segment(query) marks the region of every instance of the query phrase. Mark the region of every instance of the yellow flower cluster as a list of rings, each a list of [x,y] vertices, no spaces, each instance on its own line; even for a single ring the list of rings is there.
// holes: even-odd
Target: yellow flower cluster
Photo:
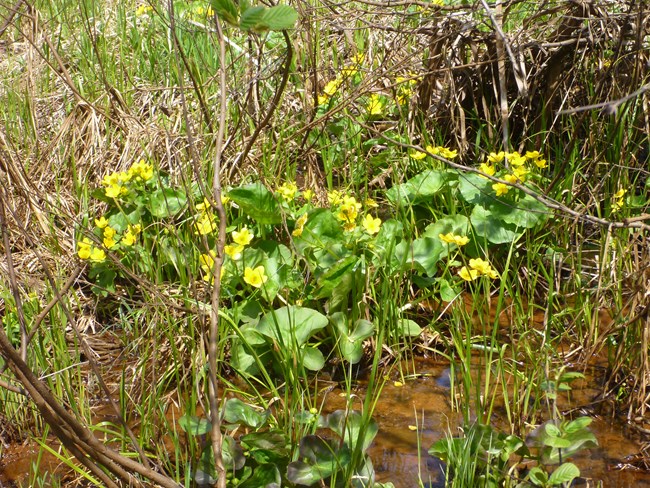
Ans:
[[[616,212],[622,208],[624,204],[624,196],[627,192],[627,190],[620,188],[614,195],[611,205],[611,210],[612,212]]]
[[[133,246],[137,241],[137,236],[142,232],[142,226],[138,224],[133,225],[129,224],[127,229],[122,236],[119,235],[116,229],[110,226],[108,220],[103,216],[98,219],[95,219],[95,224],[97,228],[101,230],[103,239],[104,246],[108,249],[112,249],[119,243],[125,246]]]
[[[497,153],[491,151],[487,157],[487,163],[482,163],[479,169],[486,174],[492,176],[496,175],[496,169],[495,165],[507,160],[510,166],[510,172],[506,174],[501,178],[511,184],[524,183],[530,171],[526,165],[529,162],[533,164],[539,169],[543,169],[547,167],[547,162],[538,151],[529,151],[522,155],[518,152],[507,152],[501,151]],[[510,185],[503,183],[494,183],[492,187],[497,196],[506,195],[510,189]]]
[[[251,242],[255,235],[246,227],[244,227],[239,231],[236,230],[231,233],[233,239],[233,243],[225,246],[224,251],[231,259],[236,260],[240,259],[245,248]]]
[[[366,106],[367,113],[372,116],[373,115],[382,115],[384,107],[384,102],[379,94],[374,93],[370,95],[369,99]]]
[[[206,8],[202,6],[198,6],[195,11],[197,16],[204,16],[211,17],[215,15],[215,14],[214,10],[209,6]]]
[[[127,171],[119,172],[115,172],[105,176],[102,181],[102,184],[105,188],[105,196],[116,199],[128,193],[128,184],[134,182],[138,183],[143,182],[147,182],[153,178],[154,171],[153,166],[147,163],[143,159],[138,162],[133,164]]]
[[[413,73],[408,77],[399,76],[395,79],[397,86],[397,102],[399,105],[403,105],[409,102],[414,93],[414,88],[417,84],[419,79]]]
[[[255,268],[246,267],[244,271],[244,280],[247,284],[256,288],[261,288],[266,281],[268,280],[268,276],[266,276],[264,266],[259,266]]]
[[[92,242],[89,238],[85,238],[81,241],[77,242],[77,253],[80,259],[87,260],[96,263],[102,262],[106,259],[106,255],[104,251],[100,248],[94,246]]]
[[[304,213],[296,220],[295,227],[292,233],[292,235],[296,237],[300,237],[302,235],[304,228],[304,226],[308,218],[308,214]]]
[[[455,244],[460,247],[466,245],[469,241],[469,237],[456,235],[452,232],[445,234],[439,234],[440,240],[446,243],[451,244]]]
[[[342,222],[344,230],[350,232],[356,228],[357,224],[357,219],[362,206],[355,197],[346,195],[336,189],[327,193],[328,201],[332,207],[338,206],[338,210],[335,217]],[[367,213],[362,220],[361,224],[367,233],[371,235],[378,233],[381,226],[381,219],[376,218]],[[372,208],[377,207],[376,201],[367,198],[366,203],[366,208]]]
[[[153,7],[152,6],[147,4],[144,4],[139,6],[136,10],[136,16],[141,16],[146,14],[152,11]]]
[[[200,255],[199,260],[200,265],[203,272],[203,280],[212,284],[213,280],[213,274],[214,262],[216,257],[216,253],[212,250],[210,250],[209,253],[205,253]],[[220,277],[222,279],[226,268],[222,267],[220,273]]]
[[[339,89],[343,84],[347,80],[358,73],[358,71],[364,59],[364,55],[360,53],[353,56],[351,63],[342,68],[340,73],[334,80],[330,80],[323,88],[323,94],[318,96],[318,104],[319,106],[328,104],[331,99],[336,95]]]
[[[194,227],[196,235],[207,235],[217,230],[217,219],[207,198],[201,203],[196,205],[198,213],[195,217]],[[224,197],[222,197],[222,202],[224,201]]]
[[[284,200],[288,202],[293,201],[296,196],[298,192],[298,188],[295,182],[286,182],[277,188],[276,191],[281,197]]]
[[[478,258],[469,260],[469,266],[463,266],[457,274],[465,281],[472,281],[481,276],[486,276],[492,279],[498,278],[498,275],[488,262],[480,258]]]
[[[417,160],[421,160],[425,158],[430,154],[437,155],[449,160],[456,158],[458,155],[458,151],[454,150],[441,146],[437,146],[427,145],[425,149],[427,152],[414,151],[409,154],[410,158]]]

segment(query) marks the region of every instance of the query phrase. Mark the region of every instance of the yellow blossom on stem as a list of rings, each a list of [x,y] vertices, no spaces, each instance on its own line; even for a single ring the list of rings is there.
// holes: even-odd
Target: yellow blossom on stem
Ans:
[[[195,234],[202,235],[206,235],[214,232],[217,228],[215,215],[210,212],[200,213],[198,220],[194,224],[195,230]]]
[[[92,262],[98,262],[96,263],[102,262],[106,259],[106,255],[104,251],[102,249],[98,248],[92,248],[90,255],[88,259]]]
[[[542,155],[537,151],[528,151],[525,153],[525,157],[531,160],[533,160],[537,159]]]
[[[491,186],[495,190],[497,198],[499,196],[501,196],[507,194],[510,189],[511,188],[507,185],[503,183],[496,183]]]
[[[377,218],[373,218],[371,214],[366,214],[362,222],[364,228],[368,234],[373,235],[379,232],[381,225],[381,219]]]
[[[496,272],[491,266],[488,261],[486,261],[480,258],[476,258],[474,259],[470,259],[469,264],[470,268],[477,271],[481,275],[487,276],[495,280],[498,276]]]
[[[103,216],[99,219],[95,219],[95,224],[99,229],[103,229],[108,226],[108,220]]]
[[[507,174],[502,178],[509,183],[514,184],[516,184],[520,179],[519,177],[514,174]]]
[[[268,279],[265,273],[265,270],[263,266],[259,266],[255,268],[246,267],[244,271],[244,282],[256,288],[261,288]]]
[[[302,235],[304,228],[304,226],[308,218],[308,214],[304,213],[296,220],[295,227],[292,233],[293,236],[298,237]]]
[[[614,198],[611,204],[611,212],[615,212],[619,210],[623,207],[625,202],[624,200],[624,196],[627,192],[627,190],[621,188],[614,194],[613,198]]]
[[[77,253],[79,257],[84,260],[88,260],[91,254],[92,241],[88,238],[85,238],[81,241],[77,242]]]
[[[487,158],[489,162],[495,164],[499,163],[503,161],[505,157],[505,152],[503,151],[497,152],[499,153],[490,152]]]
[[[245,246],[240,244],[231,244],[224,247],[224,251],[231,259],[236,260],[240,259]]]
[[[216,256],[216,251],[210,250],[208,254],[204,253],[199,256],[199,261],[201,268],[203,272],[203,280],[212,284],[213,280],[213,273],[214,263]],[[220,273],[220,278],[223,278],[226,269],[222,266]]]
[[[482,163],[479,168],[483,173],[488,174],[486,175],[494,176],[496,172],[496,168],[492,165],[486,163]],[[481,175],[481,176],[485,178],[485,176]]]
[[[371,115],[381,115],[384,107],[384,103],[381,99],[379,94],[372,94],[369,99],[366,108],[367,112]]]
[[[440,155],[445,158],[450,160],[456,158],[458,154],[458,150],[452,150],[448,148],[444,147],[440,147]]]
[[[302,194],[303,199],[307,202],[311,202],[314,196],[314,194],[313,190],[309,189],[303,191]]]
[[[459,246],[465,246],[469,241],[469,237],[456,235],[451,232],[446,234],[439,234],[439,239],[446,243],[455,244]]]
[[[297,185],[293,182],[287,182],[278,187],[276,191],[279,193],[283,200],[288,201],[286,202],[292,201],[295,197],[298,191]]]
[[[328,97],[333,97],[336,93],[341,84],[341,80],[337,79],[329,81],[325,86],[323,90],[324,94]]]
[[[479,273],[477,270],[468,268],[467,266],[463,266],[459,271],[458,274],[463,280],[468,281],[472,281],[476,279],[479,275]]]
[[[530,172],[524,166],[520,166],[513,169],[513,175],[518,178],[521,182],[525,181],[526,175]]]
[[[367,208],[376,208],[379,206],[375,200],[370,198],[366,198],[368,199],[365,199],[364,203]]]
[[[526,161],[525,157],[520,155],[517,153],[511,153],[511,155],[508,160],[512,167],[519,167],[524,165]]]
[[[418,151],[414,151],[409,154],[409,155],[412,159],[419,160],[426,158],[427,154],[423,152]]]
[[[327,192],[327,196],[329,204],[332,206],[338,205],[342,201],[343,197],[343,195],[340,191],[336,190],[332,190],[331,192]]]
[[[547,166],[547,161],[544,159],[536,159],[532,162],[540,169],[545,169]]]
[[[243,227],[240,231],[236,231],[236,230],[232,232],[232,237],[234,242],[243,246],[248,246],[254,237],[254,235],[247,227]]]

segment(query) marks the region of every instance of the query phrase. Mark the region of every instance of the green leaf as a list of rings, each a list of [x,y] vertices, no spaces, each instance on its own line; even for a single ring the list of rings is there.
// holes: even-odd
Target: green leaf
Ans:
[[[281,475],[275,463],[264,464],[260,463],[255,469],[253,475],[248,479],[242,483],[238,484],[238,488],[256,488],[265,487],[263,488],[279,487],[281,482]]]
[[[501,218],[497,217],[480,205],[476,205],[473,210],[470,219],[474,229],[475,234],[480,237],[484,237],[490,242],[497,244],[511,243],[518,239],[524,233],[513,224],[504,222]]]
[[[294,242],[298,250],[302,252],[308,247],[327,248],[330,244],[339,242],[343,235],[343,230],[338,220],[333,216],[331,210],[322,208],[309,213],[307,221],[304,226],[301,236],[295,238]]]
[[[378,431],[378,424],[372,418],[366,417],[355,411],[336,410],[325,417],[323,427],[326,427],[337,433],[343,440],[346,446],[348,446],[353,453],[360,442],[362,452],[366,451],[374,439]]]
[[[196,436],[205,435],[211,431],[211,423],[206,419],[186,414],[179,418],[179,425],[187,434]]]
[[[559,437],[561,436],[561,432],[559,428],[554,424],[550,422],[545,424],[544,429],[545,432],[548,436],[553,437]]]
[[[421,333],[421,329],[417,323],[412,320],[402,318],[398,320],[397,330],[400,337],[418,337]]]
[[[308,460],[307,462],[297,461],[290,463],[287,470],[287,477],[292,483],[309,486],[329,477],[334,473],[344,468],[350,463],[351,458],[350,449],[346,446],[339,446],[335,441],[328,441],[314,435],[309,435],[301,439],[299,450],[299,458]]]
[[[223,412],[224,420],[229,423],[234,424],[242,423],[253,428],[260,428],[265,424],[269,416],[268,412],[260,412],[251,406],[236,398],[231,398],[226,401]]]
[[[461,197],[468,203],[476,205],[477,204],[487,206],[492,203],[498,201],[491,186],[494,182],[477,174],[473,173],[468,173],[466,174],[460,174],[458,188]]]
[[[258,332],[278,342],[281,347],[286,347],[293,350],[305,344],[314,331],[324,328],[328,322],[327,318],[323,315],[315,310],[308,308],[293,306],[287,306],[278,309],[263,316],[257,327]]]
[[[318,287],[315,293],[315,298],[325,298],[331,296],[334,290],[342,285],[343,282],[347,275],[354,271],[359,259],[357,256],[353,255],[339,261],[319,277],[318,282]],[[348,284],[346,293],[352,284]]]
[[[222,18],[224,20],[232,25],[236,26],[238,25],[239,11],[236,3],[232,0],[211,0],[211,4],[218,17]]]
[[[302,356],[302,363],[306,369],[313,371],[318,371],[324,367],[325,361],[324,357],[321,351],[315,347],[306,346],[301,350]]]
[[[338,339],[338,345],[341,356],[352,364],[358,363],[361,359],[363,355],[363,341],[373,335],[374,331],[374,325],[372,322],[362,319],[356,321],[352,331],[350,331],[347,318],[343,313],[338,312],[330,315],[330,320],[339,334]]]
[[[588,427],[592,423],[593,419],[589,417],[580,417],[570,422],[564,427],[564,431],[568,434],[572,434]]]
[[[395,258],[398,263],[403,263],[403,267],[407,270],[413,267],[418,271],[426,273],[429,277],[437,274],[438,270],[436,265],[440,260],[447,253],[447,249],[443,245],[439,238],[423,237],[414,240],[410,242],[406,240],[399,243],[395,250]]]
[[[515,202],[505,202],[499,201],[494,203],[488,207],[494,217],[500,219],[504,222],[522,228],[532,228],[546,221],[550,215],[548,208],[531,196],[525,194]]]
[[[391,188],[386,192],[386,196],[391,203],[395,205],[404,206],[414,205],[428,201],[442,189],[449,182],[457,178],[457,173],[446,170],[438,170],[432,169],[419,174],[406,182]]]
[[[528,479],[536,486],[543,486],[541,487],[547,486],[548,482],[548,474],[538,466],[534,466],[530,471],[528,475]]]
[[[422,236],[423,237],[439,238],[440,234],[452,233],[456,235],[467,236],[469,229],[469,220],[466,216],[459,214],[451,216],[446,216],[427,226]],[[457,245],[447,244],[451,250]]]
[[[166,218],[174,216],[186,207],[187,199],[185,193],[181,190],[175,190],[171,188],[165,188],[153,191],[149,198],[149,210],[155,218]]]
[[[580,471],[575,464],[568,462],[570,463],[564,463],[554,470],[549,479],[548,478],[548,483],[551,485],[569,484],[576,478],[580,476]]]
[[[293,28],[298,18],[298,12],[293,8],[286,5],[278,5],[265,10],[262,21],[266,28],[276,31],[285,30]]]
[[[256,221],[261,224],[277,224],[282,222],[280,207],[277,202],[273,194],[261,183],[258,182],[230,190],[228,195],[241,209],[244,213]]]
[[[240,20],[240,28],[245,31],[255,31],[255,32],[268,29],[264,23],[263,20],[264,15],[267,8],[263,6],[255,6],[249,8],[242,13]]]

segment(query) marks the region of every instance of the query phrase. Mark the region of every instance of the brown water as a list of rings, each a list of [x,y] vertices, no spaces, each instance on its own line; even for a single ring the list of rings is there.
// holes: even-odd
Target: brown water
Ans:
[[[378,422],[380,430],[369,451],[377,474],[377,481],[392,481],[396,488],[418,488],[420,477],[427,487],[444,487],[444,465],[427,453],[428,448],[448,432],[456,433],[461,419],[458,414],[452,411],[450,404],[450,381],[448,364],[420,359],[414,363],[418,375],[401,386],[396,386],[392,379],[386,383],[375,411],[374,417]],[[650,486],[650,474],[642,472],[624,471],[615,468],[625,457],[639,452],[641,445],[625,436],[623,425],[596,417],[590,427],[598,439],[600,446],[577,454],[572,460],[580,469],[583,478],[575,486],[598,486],[599,480],[603,487],[627,487]],[[38,454],[35,445],[14,446],[4,451],[0,460],[0,487],[14,486],[27,480],[31,464]],[[580,382],[571,394],[571,405],[563,403],[562,408],[586,406],[598,391],[594,378]],[[326,410],[331,411],[345,406],[345,400],[338,389],[333,389],[325,399]],[[55,471],[59,463],[54,457],[47,455],[43,458],[41,472]],[[361,381],[356,392],[361,402],[365,396],[364,385]],[[497,414],[496,425],[500,423]]]

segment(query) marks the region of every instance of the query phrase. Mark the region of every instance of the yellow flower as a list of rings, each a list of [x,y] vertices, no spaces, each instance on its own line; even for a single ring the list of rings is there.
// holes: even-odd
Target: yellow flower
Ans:
[[[105,252],[102,249],[98,248],[92,248],[92,250],[88,259],[92,262],[103,262],[106,258]]]
[[[507,194],[510,189],[511,188],[507,185],[502,183],[496,183],[491,186],[495,190],[497,198],[499,196],[501,196]]]
[[[328,97],[333,97],[336,93],[341,84],[341,80],[337,79],[329,81],[325,86],[323,90],[324,94]]]
[[[376,208],[379,206],[375,200],[370,198],[366,198],[364,202],[366,207],[369,208]]]
[[[381,225],[381,219],[377,218],[373,218],[371,214],[366,214],[362,222],[364,228],[368,234],[373,235],[379,232]]]
[[[529,172],[524,166],[520,166],[513,169],[513,175],[517,177],[521,182],[525,181],[525,177]]]
[[[247,227],[243,227],[240,231],[233,231],[232,234],[233,240],[234,242],[243,246],[247,246],[251,242],[254,237],[253,233],[249,231]]]
[[[106,226],[103,230],[103,236],[106,238],[111,238],[115,236],[117,231],[113,228],[109,226]]]
[[[450,160],[456,158],[458,154],[458,150],[451,150],[448,148],[444,147],[440,147],[440,155],[445,158]]]
[[[256,288],[262,287],[264,283],[269,279],[265,274],[265,270],[263,266],[259,266],[255,268],[246,267],[244,271],[244,281],[248,284]]]
[[[482,162],[479,169],[484,173],[491,176],[495,175],[496,170],[494,166],[489,164],[483,163]],[[481,176],[485,178],[482,174]]]
[[[77,242],[77,249],[78,247],[77,253],[80,258],[85,260],[90,258],[91,252],[91,247],[92,241],[88,238],[84,238],[83,241]]]
[[[459,246],[464,246],[469,242],[469,238],[465,236],[459,236],[454,234],[450,232],[446,234],[439,234],[439,238],[446,243],[455,244]]]
[[[507,174],[502,178],[509,183],[514,184],[516,184],[520,179],[519,177],[514,174]]]
[[[508,160],[512,167],[519,167],[525,164],[526,160],[527,159],[523,156],[518,155],[514,155]]]
[[[318,95],[318,105],[320,106],[328,104],[328,103],[330,99],[331,98],[326,95]]]
[[[343,227],[346,232],[350,232],[354,231],[356,227],[356,223],[353,221],[345,223]]]
[[[233,244],[231,245],[226,245],[224,249],[224,252],[234,260],[236,260],[240,259],[245,246],[240,244]]]
[[[108,220],[103,216],[99,219],[95,219],[95,224],[98,228],[103,229],[108,225]]]
[[[472,281],[476,279],[479,275],[478,271],[474,269],[469,269],[468,267],[464,266],[463,266],[458,273],[458,274],[463,280],[468,281]]]
[[[358,213],[362,206],[358,203],[354,197],[344,196],[337,218],[342,221],[346,224],[352,224],[357,219]]]
[[[522,157],[518,151],[515,151],[511,152],[506,152],[505,155],[509,160],[513,158],[518,158]]]
[[[143,160],[141,160],[137,163],[134,163],[129,169],[127,173],[128,181],[133,178],[137,181],[146,181],[150,180],[153,176],[153,166],[147,163]]]
[[[341,74],[342,78],[350,78],[357,74],[359,69],[355,66],[347,66],[341,69]]]
[[[205,212],[211,208],[210,201],[206,198],[204,198],[202,202],[196,205],[196,209],[201,213]]]
[[[201,254],[199,257],[199,261],[201,268],[203,272],[203,280],[207,282],[212,283],[213,279],[212,272],[214,265],[214,261],[216,257],[216,253],[211,249],[208,254]],[[220,274],[220,278],[223,278],[226,269],[222,266]]]
[[[547,166],[547,161],[544,159],[537,159],[533,161],[536,166],[540,169],[545,169]]]
[[[229,204],[231,200],[229,196],[223,193],[221,195],[221,202],[223,206],[225,206]]]
[[[116,242],[113,237],[104,237],[103,242],[104,246],[109,249],[110,249],[116,245]]]
[[[148,5],[140,5],[136,10],[136,16],[140,16],[144,15],[149,12],[153,10],[152,6]]]
[[[627,190],[621,188],[615,193],[613,197],[614,199],[611,204],[611,212],[615,212],[619,210],[623,207],[625,202],[624,200],[624,196],[627,192]]]
[[[298,190],[297,185],[293,182],[288,182],[283,184],[276,190],[284,200],[288,202],[294,199]]]
[[[540,158],[541,154],[537,151],[528,151],[525,153],[525,157],[531,160],[534,160]]]
[[[487,276],[495,280],[498,276],[497,274],[491,266],[488,261],[486,261],[480,258],[470,259],[469,264],[470,268],[477,271],[481,275]]]
[[[113,184],[105,189],[105,195],[110,198],[117,198],[122,195],[128,193],[128,189],[119,184]]]
[[[306,202],[311,202],[314,196],[314,194],[313,190],[309,189],[306,190],[302,192],[302,196]]]
[[[418,151],[414,151],[409,154],[409,155],[412,159],[419,160],[426,158],[427,154],[423,152]]]
[[[135,244],[137,239],[137,236],[131,230],[127,230],[124,234],[122,238],[121,243],[125,245],[126,246],[131,246]]]
[[[426,151],[431,154],[435,155],[439,155],[440,153],[440,147],[435,147],[431,145],[427,145],[425,148]]]
[[[216,222],[216,217],[210,212],[205,212],[207,213],[202,213],[194,224],[195,230],[195,234],[202,235],[206,235],[211,233],[217,229]]]
[[[494,164],[499,163],[503,161],[505,157],[505,152],[503,151],[497,152],[499,153],[490,152],[487,158],[489,162]]]
[[[331,192],[327,192],[327,196],[329,204],[332,206],[338,205],[342,201],[343,195],[340,191],[336,190],[332,190]]]
[[[292,235],[298,237],[302,235],[304,228],[304,226],[308,218],[308,215],[309,214],[305,213],[299,217],[296,221],[294,231],[293,229]]]
[[[366,107],[367,111],[370,115],[381,115],[383,111],[384,105],[383,101],[381,99],[379,94],[372,94],[370,97]]]

